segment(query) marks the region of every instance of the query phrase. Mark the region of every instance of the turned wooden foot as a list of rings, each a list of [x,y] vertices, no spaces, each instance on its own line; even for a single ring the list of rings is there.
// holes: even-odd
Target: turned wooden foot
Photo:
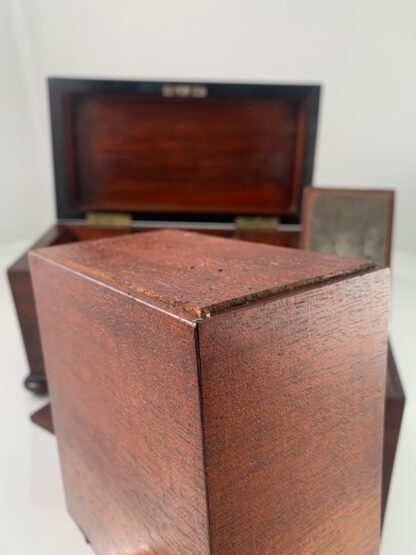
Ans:
[[[38,395],[44,395],[48,393],[48,389],[46,377],[44,374],[29,374],[24,381],[24,385],[26,389]]]

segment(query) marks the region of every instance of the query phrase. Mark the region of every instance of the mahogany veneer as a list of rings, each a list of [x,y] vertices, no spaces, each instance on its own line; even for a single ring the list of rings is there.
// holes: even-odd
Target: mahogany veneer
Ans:
[[[29,255],[68,508],[98,554],[125,553],[245,555],[286,553],[359,554],[378,553],[380,526],[381,472],[389,285],[388,270],[368,261],[253,244],[175,231],[162,231],[41,249]]]

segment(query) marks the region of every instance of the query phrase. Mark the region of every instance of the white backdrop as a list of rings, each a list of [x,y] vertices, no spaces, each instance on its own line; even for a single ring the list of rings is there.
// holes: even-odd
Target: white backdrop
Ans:
[[[394,188],[397,192],[395,218],[393,268],[393,292],[391,338],[407,395],[407,405],[383,540],[383,555],[408,555],[414,550],[416,445],[414,441],[416,430],[416,359],[410,331],[414,326],[416,269],[416,163],[415,142],[416,110],[416,0],[4,0],[0,0],[0,248],[11,242],[22,244],[14,253],[43,232],[55,219],[53,179],[46,80],[48,76],[253,82],[301,83],[323,85],[314,179],[314,185],[374,188]],[[20,385],[15,398],[21,399]],[[4,344],[9,345],[10,339],[5,335]]]
[[[314,179],[314,185],[380,188],[395,188],[398,194],[396,207],[395,246],[402,251],[416,250],[416,168],[414,130],[416,121],[416,3],[412,0],[252,0],[212,0],[205,2],[193,0],[0,0],[0,49],[1,71],[0,104],[0,241],[35,237],[54,221],[54,198],[46,84],[46,76],[144,78],[303,83],[321,83],[323,90]]]

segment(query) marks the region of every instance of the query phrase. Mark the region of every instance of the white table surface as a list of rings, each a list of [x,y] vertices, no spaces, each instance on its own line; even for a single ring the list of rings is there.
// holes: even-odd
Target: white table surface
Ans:
[[[0,360],[1,376],[0,399],[0,555],[91,555],[92,551],[66,511],[60,474],[55,437],[29,422],[29,414],[46,403],[44,398],[37,398],[23,388],[22,383],[28,369],[21,337],[5,273],[5,269],[26,249],[30,241],[11,244],[0,244]],[[407,396],[405,413],[387,509],[381,551],[381,555],[416,555],[416,319],[416,257],[397,252],[393,261],[393,277],[391,331],[392,344],[397,364]]]

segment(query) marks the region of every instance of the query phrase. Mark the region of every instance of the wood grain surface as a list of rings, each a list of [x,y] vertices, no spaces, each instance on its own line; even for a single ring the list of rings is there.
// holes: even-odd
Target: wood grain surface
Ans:
[[[198,317],[212,314],[285,291],[375,267],[374,263],[361,259],[350,259],[327,255],[317,256],[313,253],[275,248],[271,246],[240,241],[236,242],[221,238],[174,230],[164,230],[112,239],[70,244],[37,251],[38,255],[122,289],[130,294],[158,301],[164,305],[182,309]]]
[[[259,245],[250,257],[251,244],[179,232],[154,232],[126,237],[75,246],[59,246],[31,253],[31,265],[67,501],[70,512],[98,554],[200,554],[225,555],[378,553],[380,526],[381,469],[388,302],[388,271],[370,263]],[[211,315],[184,310],[183,305],[164,301],[167,290],[172,299],[189,301],[200,308],[213,299],[223,307]],[[205,289],[207,282],[189,266],[203,263],[215,293]],[[261,284],[247,300],[242,270],[246,270],[248,283]],[[241,302],[231,305],[227,302],[237,297]],[[270,294],[261,296],[265,283]]]
[[[388,282],[385,270],[284,296],[273,301],[222,314],[199,324],[202,401],[206,451],[207,484],[213,554],[308,554],[333,555],[337,553],[360,554],[378,553],[380,529],[380,503],[384,392],[386,356]]]
[[[42,340],[45,356],[55,430],[57,436],[68,509],[98,554],[158,553],[169,554],[190,553],[209,554],[202,436],[194,330],[190,323],[170,316],[127,295],[59,266],[34,258],[32,263]]]
[[[285,100],[239,98],[219,99],[168,99],[161,97],[149,98],[130,95],[87,95],[74,98],[71,106],[74,141],[71,162],[77,166],[67,174],[76,176],[76,181],[71,183],[74,203],[83,210],[203,212],[216,213],[288,213],[296,211],[301,186],[303,153],[306,125],[306,108],[298,102]]]

